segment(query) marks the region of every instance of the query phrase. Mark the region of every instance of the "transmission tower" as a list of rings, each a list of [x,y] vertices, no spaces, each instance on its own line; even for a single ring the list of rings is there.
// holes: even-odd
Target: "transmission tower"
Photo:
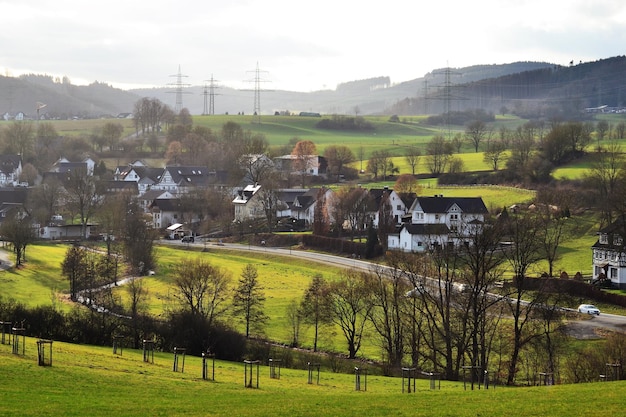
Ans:
[[[182,110],[183,106],[183,94],[190,94],[182,89],[190,86],[190,84],[185,83],[181,80],[189,76],[182,74],[180,65],[179,64],[178,73],[170,76],[176,78],[176,83],[169,83],[168,85],[176,88],[172,91],[168,91],[168,93],[175,93],[176,101],[174,111],[178,114]]]
[[[218,81],[214,79],[212,74],[210,80],[205,80],[205,83],[203,91],[204,100],[203,115],[215,115],[215,95],[220,95],[215,93],[215,89],[219,88],[218,84],[214,84]],[[210,82],[207,86],[206,82]]]
[[[261,82],[266,82],[269,80],[261,79],[261,73],[267,73],[267,71],[260,70],[257,62],[255,71],[247,71],[250,72],[254,72],[254,78],[251,80],[246,80],[246,82],[254,82],[254,105],[253,114],[254,116],[253,123],[260,124],[261,122],[260,118],[261,118]]]
[[[446,131],[449,139],[451,138],[451,106],[453,101],[467,100],[467,98],[461,96],[455,95],[454,91],[458,86],[452,83],[451,79],[453,75],[461,75],[458,73],[453,71],[449,66],[440,71],[434,71],[433,74],[444,74],[444,83],[440,87],[439,92],[435,95],[428,98],[443,101],[443,113]]]

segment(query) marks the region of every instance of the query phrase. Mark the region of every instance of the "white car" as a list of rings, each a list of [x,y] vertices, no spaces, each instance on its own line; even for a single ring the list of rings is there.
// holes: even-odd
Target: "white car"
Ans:
[[[594,305],[586,304],[581,304],[578,308],[578,312],[581,313],[593,315],[600,315],[600,310],[596,307]]]

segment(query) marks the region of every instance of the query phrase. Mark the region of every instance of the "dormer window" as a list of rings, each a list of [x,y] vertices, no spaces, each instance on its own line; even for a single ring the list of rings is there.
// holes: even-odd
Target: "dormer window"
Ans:
[[[620,236],[616,235],[615,237],[614,235],[614,245],[619,246],[621,246],[623,243],[623,238]]]
[[[599,238],[599,243],[604,244],[608,244],[608,235],[606,234],[601,234]]]

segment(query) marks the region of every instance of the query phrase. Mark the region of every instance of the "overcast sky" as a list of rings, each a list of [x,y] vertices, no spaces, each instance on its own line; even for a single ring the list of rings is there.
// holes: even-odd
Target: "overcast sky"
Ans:
[[[294,1],[284,0],[152,0],[148,1],[20,0],[0,0],[0,70],[4,76],[35,73],[69,77],[74,84],[105,82],[121,88],[140,86],[163,86],[174,82],[180,65],[184,83],[200,85],[212,76],[222,85],[237,88],[252,88],[257,62],[264,89],[303,91],[335,88],[338,83],[380,76],[389,76],[393,84],[417,78],[434,69],[449,66],[455,68],[478,64],[499,64],[520,61],[543,61],[564,65],[626,54],[626,0],[441,0],[429,2],[422,0],[329,0]]]

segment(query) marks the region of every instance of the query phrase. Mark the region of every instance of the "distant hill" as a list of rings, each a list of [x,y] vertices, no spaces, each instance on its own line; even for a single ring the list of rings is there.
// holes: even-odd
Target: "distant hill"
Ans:
[[[386,76],[340,83],[336,89],[311,92],[298,92],[275,90],[261,90],[261,114],[289,111],[297,113],[301,112],[373,115],[377,114],[400,115],[441,113],[447,104],[451,110],[483,108],[488,111],[514,110],[521,114],[545,114],[577,112],[586,107],[623,105],[626,100],[626,57],[615,57],[566,67],[542,62],[519,62],[507,64],[479,65],[461,68],[443,68],[434,70],[419,78],[395,84]],[[103,83],[95,82],[86,86],[74,86],[66,79],[57,79],[44,75],[26,75],[18,78],[0,77],[0,114],[22,112],[33,115],[36,101],[48,104],[45,111],[49,116],[65,118],[72,116],[96,117],[132,112],[134,103],[142,97],[154,97],[174,108],[176,95],[171,87],[147,89],[120,90]],[[253,114],[254,91],[221,87],[214,91],[215,114]],[[207,109],[208,97],[203,86],[184,88],[183,105],[193,114],[201,114]]]
[[[45,108],[41,113],[51,118],[69,118],[73,116],[90,117],[97,117],[132,112],[134,104],[140,97],[131,92],[114,88],[106,84],[95,82],[86,86],[77,86],[70,83],[68,79],[54,79],[49,75],[23,75],[17,78],[0,76],[0,115],[7,113],[13,115],[18,112],[22,112],[31,118],[36,118],[36,102],[47,104]]]

